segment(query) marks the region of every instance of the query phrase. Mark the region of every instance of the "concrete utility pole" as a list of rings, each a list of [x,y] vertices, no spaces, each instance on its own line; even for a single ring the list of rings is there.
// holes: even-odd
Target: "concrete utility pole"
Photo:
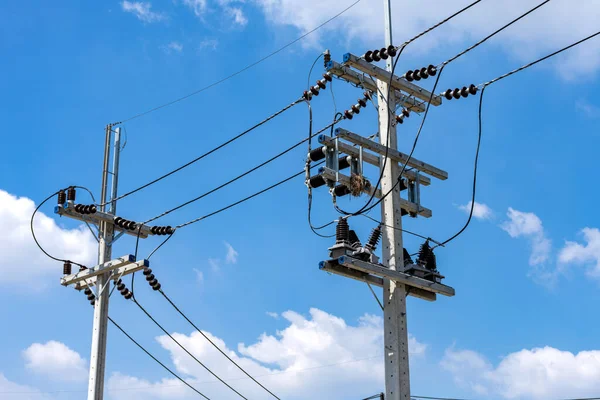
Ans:
[[[88,400],[103,400],[108,318],[110,274],[106,272],[96,276],[97,297],[95,303],[90,362],[88,396]],[[99,239],[98,264],[101,265],[112,259],[112,244],[114,237],[114,225],[101,220],[99,227]],[[100,211],[105,213],[107,200],[109,167],[112,131],[112,125],[108,124],[106,130],[102,182],[100,202],[101,202]],[[118,172],[119,158],[120,128],[117,128],[115,135],[115,149],[113,157],[112,186],[110,206],[110,214],[114,215],[116,211],[116,201],[112,201],[117,195]]]
[[[392,280],[384,280],[384,352],[386,400],[410,400],[409,354],[406,309],[406,286]],[[382,261],[391,270],[404,271],[403,254],[402,223],[399,188],[397,184],[394,192],[384,198],[381,204],[383,229],[382,250]],[[380,97],[378,103],[379,127],[380,143],[394,150],[397,150],[397,136],[394,109],[388,106],[394,107],[396,103],[394,90],[389,88],[386,80],[378,79],[377,83]],[[386,193],[391,190],[400,177],[400,165],[388,156],[386,161],[382,155],[381,160],[385,165],[381,182],[382,193]],[[384,0],[385,28],[385,41],[386,47],[392,44],[392,29],[391,0]],[[391,73],[393,60],[390,56],[386,63],[387,70]],[[384,97],[389,93],[389,99]]]

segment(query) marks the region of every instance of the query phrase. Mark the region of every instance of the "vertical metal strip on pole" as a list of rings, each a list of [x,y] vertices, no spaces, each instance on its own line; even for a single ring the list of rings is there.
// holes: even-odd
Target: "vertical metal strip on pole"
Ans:
[[[118,176],[121,145],[120,141],[121,137],[121,127],[115,129],[114,135],[113,158],[112,178],[111,185],[111,203],[110,214],[116,215],[116,201],[114,200],[118,195]]]
[[[384,352],[386,396],[385,400],[410,400],[410,384],[407,321],[406,316],[406,287],[386,279],[384,283]],[[402,227],[399,186],[382,201],[383,240],[382,253],[383,263],[393,270],[403,270],[403,254]],[[394,109],[389,109],[388,104],[395,107],[395,92],[388,89],[388,82],[378,81],[379,97],[378,105],[380,141],[382,145],[397,149],[397,134],[392,113]],[[381,185],[382,194],[389,192],[399,178],[400,168],[398,164],[388,157],[385,163]],[[392,43],[391,0],[384,0],[386,47]],[[387,70],[392,72],[392,58],[387,59]],[[382,98],[389,93],[389,99]]]
[[[92,338],[90,364],[88,394],[88,400],[103,400],[106,351],[108,319],[109,290],[102,290],[106,284],[109,284],[109,278],[108,274],[98,275],[96,283],[98,296],[95,301]],[[101,193],[100,202],[101,202],[100,211],[105,212],[107,199],[109,166],[112,129],[112,125],[107,125],[105,143]],[[111,259],[111,243],[114,230],[112,225],[101,221],[100,225],[98,263],[101,264]],[[112,171],[116,175],[118,171]]]

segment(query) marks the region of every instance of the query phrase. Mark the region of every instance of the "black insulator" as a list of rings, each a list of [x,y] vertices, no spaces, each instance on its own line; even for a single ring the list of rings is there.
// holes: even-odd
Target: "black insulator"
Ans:
[[[354,117],[353,116],[352,113],[348,110],[347,109],[344,113],[345,117],[350,120]]]
[[[430,76],[429,75],[426,67],[424,67],[420,70],[419,74],[421,78],[426,79]]]
[[[122,279],[119,279],[116,283],[116,285],[118,285],[122,283]]]
[[[357,248],[362,246],[361,242],[356,233],[354,230],[349,230],[349,243],[350,243],[352,247]]]
[[[444,94],[445,98],[449,100],[451,100],[453,98],[452,95],[452,89],[449,89],[444,92]]]
[[[331,82],[332,82],[332,78],[330,74],[329,73],[325,73],[324,75],[323,73],[323,77],[326,81]]]
[[[360,112],[360,108],[356,105],[352,105],[351,107],[352,111],[356,114],[359,114]]]
[[[366,61],[370,63],[373,62],[373,58],[372,57],[373,51],[368,51],[366,52],[364,57]]]
[[[402,124],[403,124],[404,120],[403,122],[403,116],[399,115],[398,114],[395,118],[397,123]]]
[[[372,96],[372,92],[368,91],[365,91],[363,94],[365,101],[370,100],[371,100]]]
[[[129,225],[129,230],[133,230],[132,231],[137,229],[138,227],[138,226],[135,222],[131,221]]]
[[[326,88],[326,84],[323,80],[319,80],[316,82],[318,86],[322,89],[325,89]]]
[[[145,269],[144,267],[143,274],[144,275],[146,276],[151,274],[152,273],[152,269],[146,267]]]
[[[420,247],[417,260],[417,263],[421,265],[426,265],[429,257],[430,256],[431,248],[427,239]]]
[[[95,205],[91,205],[90,208],[90,212],[91,214],[95,214],[97,211],[97,207]]]
[[[153,280],[155,278],[154,274],[149,274],[151,275],[146,276],[146,279],[148,282]]]
[[[129,290],[129,289],[125,289],[119,292],[122,294],[120,295],[127,296],[131,293]]]
[[[167,227],[165,226],[163,227],[161,227],[160,230],[160,234],[162,235],[166,235],[167,233]]]
[[[367,104],[365,100],[361,98],[357,100],[358,104],[362,107],[366,107]]]
[[[70,275],[72,272],[72,265],[69,261],[65,261],[63,265],[63,274],[66,275]]]
[[[312,96],[312,94],[308,91],[304,91],[303,96],[303,98],[307,100],[311,100]]]
[[[66,202],[66,195],[65,191],[61,189],[58,193],[58,205],[59,205],[63,206]]]
[[[310,91],[313,95],[318,96],[319,94],[319,90],[313,86],[313,87],[310,88]]]
[[[155,291],[157,291],[161,289],[161,285],[162,284],[158,283],[157,284],[152,286],[152,289]]]
[[[435,66],[431,65],[430,64],[427,68],[427,72],[429,76],[435,76],[437,73],[437,68]]]
[[[79,213],[83,213],[83,207],[85,207],[81,204],[76,204],[74,207],[75,211]]]
[[[128,293],[124,295],[124,298],[128,300],[132,298],[133,297],[133,293],[132,292],[128,292]]]
[[[154,285],[158,284],[158,280],[156,279],[152,279],[154,280],[149,281],[150,286],[156,286]]]
[[[87,288],[84,290],[84,294],[88,295],[92,294],[92,293],[91,289]]]
[[[395,57],[397,53],[397,52],[396,48],[392,45],[389,45],[387,49],[387,53],[388,53],[390,57]]]
[[[350,167],[350,161],[347,159],[350,157],[346,156],[343,156],[338,159],[338,169],[341,170],[345,169]]]
[[[317,188],[325,185],[326,183],[326,181],[324,177],[320,175],[315,175],[309,179],[309,184],[311,188]]]
[[[406,179],[401,179],[400,182],[400,191],[403,191],[407,189],[408,188],[407,181]]]
[[[461,89],[455,88],[453,92],[453,96],[455,99],[459,99],[461,97],[460,90]]]
[[[413,76],[413,72],[414,71],[410,70],[405,73],[404,77],[407,81],[412,82],[414,80]]]
[[[369,238],[368,242],[365,247],[372,251],[374,251],[375,250],[380,239],[382,234],[380,225],[377,226],[377,227],[373,229]]]
[[[474,84],[471,84],[469,87],[469,92],[471,95],[475,95],[477,93],[478,89]]]
[[[387,49],[385,48],[381,48],[379,52],[380,56],[383,60],[387,60],[389,57],[387,53]]]
[[[117,226],[121,227],[121,224],[123,220],[124,219],[120,217],[116,217],[114,220],[114,222]]]
[[[403,250],[403,263],[405,267],[408,265],[413,264],[413,261],[408,251],[407,251],[405,247]]]
[[[150,232],[153,234],[157,234],[157,229],[158,227],[156,226],[154,226],[150,228]]]
[[[462,97],[466,97],[465,98],[469,96],[469,91],[467,87],[463,87],[461,90],[461,93]]]
[[[166,229],[166,234],[169,234],[170,235],[174,233],[174,231],[172,227],[171,226],[167,226]]]
[[[72,201],[74,202],[76,198],[76,192],[75,188],[71,186],[71,187],[68,188],[67,193],[67,199],[68,201]]]
[[[86,214],[91,214],[91,207],[93,206],[89,205],[87,205],[83,207],[83,213]]]
[[[379,50],[374,50],[372,53],[372,57],[375,62],[377,62],[381,60],[381,58],[379,54]]]
[[[349,226],[346,218],[340,218],[336,227],[336,244],[343,243],[347,243],[349,239]]]
[[[90,302],[91,301],[95,300],[95,295],[93,294],[89,295],[88,294],[87,298]]]
[[[117,285],[117,290],[122,291],[124,288],[125,290],[126,285],[123,283],[121,283]]]
[[[436,261],[436,257],[433,251],[433,249],[431,249],[427,258],[426,263],[426,268],[432,271],[435,271],[437,268]]]
[[[406,118],[408,118],[410,115],[410,111],[408,109],[404,108],[403,110],[402,108],[402,115]]]
[[[327,63],[331,61],[331,54],[329,50],[327,50],[323,53],[324,57],[324,61],[326,67]]]
[[[421,79],[420,73],[418,72],[420,71],[419,69],[415,69],[412,75],[413,79],[416,81],[420,81]]]
[[[351,193],[350,189],[347,186],[343,185],[339,185],[334,188],[334,194],[338,197],[342,197],[347,195]]]

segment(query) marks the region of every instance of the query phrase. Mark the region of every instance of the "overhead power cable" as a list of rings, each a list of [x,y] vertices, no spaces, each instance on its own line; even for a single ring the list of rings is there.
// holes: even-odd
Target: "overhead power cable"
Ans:
[[[280,115],[294,106],[304,101],[302,97],[301,99],[296,100],[280,110],[244,131],[230,139],[181,166],[141,186],[127,192],[110,201],[112,202],[123,199],[162,180],[180,171],[201,160],[207,156],[217,151],[263,125],[274,118]],[[105,202],[107,203],[100,204],[100,206],[108,204],[111,202]]]
[[[278,396],[273,393],[262,384],[253,377],[244,369],[230,357],[217,345],[200,329],[189,319],[186,315],[166,294],[161,288],[159,292],[176,311],[199,333],[215,348],[233,364],[249,378],[271,395],[273,397],[278,400],[280,400]]]
[[[207,400],[211,400],[209,398],[195,388],[173,371],[160,361],[133,338],[109,316],[108,317],[109,321],[118,329],[138,347],[143,351],[156,362],[160,365],[167,371],[176,378],[195,392]]]
[[[205,91],[222,83],[242,73],[263,62],[277,54],[296,43],[313,33],[345,13],[358,4],[362,0],[357,0],[341,11],[314,28],[305,33],[292,41],[274,51],[260,59],[225,77],[202,88],[181,97],[127,118],[118,123],[113,124],[115,125],[124,123],[151,113],[179,102]]]
[[[203,363],[195,356],[184,346],[176,339],[155,319],[138,301],[134,299],[133,301],[148,318],[157,326],[174,342],[185,352],[208,372],[226,386],[240,397],[246,400],[249,400],[221,378]]]

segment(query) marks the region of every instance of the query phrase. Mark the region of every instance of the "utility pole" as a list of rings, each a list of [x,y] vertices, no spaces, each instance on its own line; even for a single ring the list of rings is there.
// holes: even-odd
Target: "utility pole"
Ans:
[[[386,400],[410,400],[409,352],[406,307],[406,286],[391,280],[385,280],[383,289],[384,309],[384,355]],[[402,220],[399,185],[395,185],[400,177],[400,166],[389,157],[381,156],[383,172],[381,183],[382,193],[387,193],[395,186],[394,192],[382,199],[381,208],[383,237],[382,242],[382,262],[387,265],[390,270],[404,270],[403,255]],[[381,144],[393,150],[397,150],[397,135],[394,109],[396,104],[394,91],[390,88],[385,80],[378,79],[377,84],[379,91],[378,111],[379,119],[379,135]],[[391,0],[384,0],[385,30],[385,41],[386,47],[392,45],[392,29]],[[392,72],[393,60],[390,56],[386,62],[387,71]],[[389,98],[384,98],[389,92]]]
[[[109,296],[110,291],[106,288],[110,285],[109,272],[104,272],[96,277],[97,294],[95,303],[93,324],[88,391],[88,400],[103,400],[106,353],[108,318]],[[102,220],[99,225],[99,239],[98,264],[101,265],[110,260],[112,256],[112,242],[114,238],[114,225]],[[100,205],[100,211],[105,213],[107,204],[108,182],[112,129],[112,125],[108,124],[106,129]],[[110,206],[110,213],[113,217],[116,212],[116,201],[112,201],[117,197],[119,154],[120,128],[117,128],[115,136],[115,150],[113,156],[113,164]]]

